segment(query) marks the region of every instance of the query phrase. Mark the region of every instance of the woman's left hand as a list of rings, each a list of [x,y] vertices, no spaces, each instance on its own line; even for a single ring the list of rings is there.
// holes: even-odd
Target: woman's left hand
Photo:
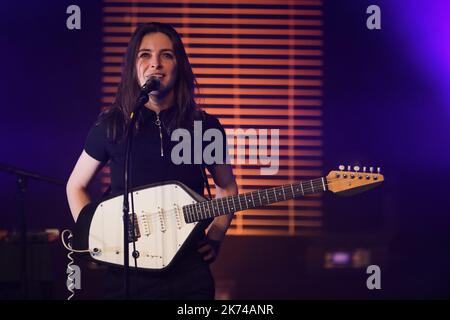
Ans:
[[[218,255],[220,247],[221,242],[216,240],[208,239],[204,241],[199,242],[198,252],[203,256],[203,260],[208,263],[213,263],[216,259]]]

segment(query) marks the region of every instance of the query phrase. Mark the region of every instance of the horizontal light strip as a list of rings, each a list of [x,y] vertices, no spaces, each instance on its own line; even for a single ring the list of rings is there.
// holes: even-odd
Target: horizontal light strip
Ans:
[[[273,216],[285,216],[287,211],[283,210],[262,210],[258,208],[259,209],[245,210],[245,215],[248,216],[266,216],[268,217]],[[295,215],[297,217],[321,217],[322,213],[320,210],[300,210],[302,211],[297,211]]]
[[[261,173],[261,169],[236,168],[238,169],[234,169],[235,176],[236,175],[254,175],[259,176]],[[321,174],[321,170],[292,170],[292,174],[297,177],[298,176],[320,176]],[[289,176],[289,170],[287,169],[279,169],[277,175],[282,176]],[[266,166],[262,166],[260,167],[264,167]]]
[[[197,77],[197,80],[200,86],[205,85],[211,84],[220,85],[234,85],[238,86],[245,85],[260,85],[283,86],[289,86],[289,79],[260,79],[256,78],[252,79],[246,78],[245,79],[239,78],[215,78]],[[297,79],[295,82],[297,86],[314,86],[318,87],[322,86],[322,80],[317,80]],[[118,84],[120,80],[120,76],[102,76],[102,83],[114,84]]]
[[[195,3],[204,4],[206,0],[164,0],[160,1],[156,0],[103,0],[105,4],[110,3],[129,3],[133,4],[140,3],[150,3],[154,5],[157,4],[175,3],[180,4],[197,4]],[[280,3],[280,0],[246,0],[241,3],[246,5],[250,4],[261,5],[277,5],[286,4],[286,1],[282,1],[285,3]],[[291,5],[301,5],[318,6],[322,5],[322,0],[290,0],[287,2]],[[231,1],[227,0],[208,0],[208,3],[213,4],[224,4],[229,5]]]
[[[271,19],[254,17],[256,18],[241,18],[237,17],[232,19],[228,18],[214,18],[207,16],[198,18],[194,17],[184,18],[189,20],[190,23],[217,24],[225,25],[231,23],[241,25],[266,25],[299,26],[322,26],[322,20],[284,19]],[[103,16],[103,23],[147,23],[156,21],[171,24],[176,24],[180,22],[180,17],[154,17],[132,16],[126,15],[122,17],[110,16]]]
[[[249,219],[245,219],[245,224],[247,228],[250,226],[283,226],[287,227],[293,224],[297,226],[319,227],[323,225],[321,221],[313,220],[277,220]],[[234,224],[233,221],[232,224]]]
[[[202,95],[206,94],[207,95],[258,95],[262,96],[269,95],[280,95],[287,96],[288,94],[292,94],[300,96],[313,96],[317,97],[322,95],[322,90],[288,89],[269,89],[271,90],[263,89],[257,89],[235,88],[201,88],[199,93]],[[116,93],[117,89],[115,86],[103,86],[102,91],[104,93]]]
[[[312,16],[322,16],[322,10],[308,10],[294,9],[287,11],[284,9],[263,8],[241,8],[226,8],[222,7],[216,8],[180,7],[150,7],[138,6],[128,7],[122,6],[120,7],[104,7],[103,12],[107,14],[110,13],[122,13],[127,12],[135,14],[154,13],[177,14],[250,14],[255,15],[259,14],[264,15],[286,15],[287,12],[291,15]]]
[[[293,76],[322,76],[324,71],[317,69],[318,70],[302,69],[289,70],[279,69],[254,69],[234,68],[226,67],[222,68],[210,67],[205,67],[199,68],[194,66],[192,71],[196,74],[209,74],[213,75],[218,74],[226,74],[238,76],[241,75],[262,75],[270,77],[271,75],[276,76],[286,76],[291,74]],[[120,74],[122,70],[121,67],[115,66],[105,66],[101,68],[103,73],[113,73]]]
[[[292,45],[299,46],[322,46],[324,42],[320,39],[274,39],[236,38],[231,37],[231,35],[278,35],[286,36],[286,30],[278,30],[276,29],[268,31],[265,29],[253,29],[249,28],[243,29],[225,29],[215,28],[214,33],[219,36],[221,35],[230,37],[228,38],[199,38],[183,36],[182,37],[183,42],[189,51],[190,44],[201,44],[210,45],[215,44],[228,45],[232,44],[237,45],[257,45],[264,46],[289,45],[292,41]],[[104,33],[108,34],[111,33],[130,33],[129,37],[108,35],[103,37],[102,40],[105,43],[123,44],[126,45],[129,41],[134,28],[130,27],[104,27]],[[185,28],[186,32],[181,34],[211,34],[211,28]],[[303,32],[301,35],[317,36],[322,34],[320,30],[298,30]],[[176,28],[180,30],[184,28]]]
[[[288,105],[286,99],[277,99],[263,98],[259,99],[255,98],[241,98],[238,100],[234,99],[212,98],[199,98],[199,103],[210,105],[214,105],[218,104],[221,105],[229,103],[236,105],[257,105],[284,106]],[[319,100],[313,100],[293,99],[293,104],[297,106],[321,106],[322,102]]]
[[[233,115],[237,116],[246,115],[257,115],[276,116],[280,116],[280,109],[255,109],[233,108],[209,108],[210,114],[225,115]],[[322,110],[319,109],[315,110],[311,110],[301,109],[296,112],[296,116],[322,116]]]
[[[244,226],[241,228],[237,228],[234,224],[227,230],[227,236],[285,236],[290,237],[294,236],[305,237],[316,237],[320,236],[323,232],[319,229],[321,226],[316,229],[312,227],[305,229],[300,229],[298,228],[291,232],[291,229],[279,230],[272,230],[267,228],[261,229],[257,229],[247,228]]]
[[[289,49],[259,49],[243,48],[239,49],[231,48],[194,48],[188,48],[187,51],[188,55],[197,54],[207,54],[212,56],[217,55],[222,55],[226,54],[231,55],[239,55],[243,56],[248,55],[284,55],[289,56]],[[312,56],[317,57],[322,56],[322,50],[309,50],[295,49],[295,55],[300,56]],[[104,53],[119,53],[123,54],[126,52],[126,48],[122,47],[104,47]],[[106,56],[106,58],[115,58],[114,61],[106,59],[102,60],[107,63],[113,62],[116,63],[122,63],[123,59],[122,56]],[[236,57],[240,59],[242,58]]]
[[[279,65],[284,66],[322,66],[322,60],[314,59],[297,59],[293,61],[289,59],[280,59],[276,58],[274,59],[266,58],[262,59],[252,58],[245,58],[241,57],[237,58],[204,58],[190,57],[189,60],[192,64],[212,64],[229,65],[231,66],[236,64],[236,63],[244,65],[270,65],[275,66]],[[104,47],[103,49],[105,53],[125,53],[125,48],[113,47]],[[109,57],[108,60],[115,60],[114,63],[122,63],[123,59],[116,57]],[[105,59],[102,61],[107,63],[113,61],[107,61]]]

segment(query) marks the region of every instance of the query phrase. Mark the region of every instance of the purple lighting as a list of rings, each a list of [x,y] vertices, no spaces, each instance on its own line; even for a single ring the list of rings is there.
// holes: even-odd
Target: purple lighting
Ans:
[[[449,25],[450,17],[450,1],[446,0],[425,1],[424,0],[392,1],[386,2],[386,9],[392,10],[391,22],[399,32],[399,41],[402,45],[406,44],[406,53],[413,61],[424,73],[424,77],[429,79],[438,90],[440,95],[445,101],[450,113],[450,29]]]
[[[351,257],[350,253],[346,252],[336,252],[332,254],[332,260],[334,264],[347,264],[350,262],[351,258]]]

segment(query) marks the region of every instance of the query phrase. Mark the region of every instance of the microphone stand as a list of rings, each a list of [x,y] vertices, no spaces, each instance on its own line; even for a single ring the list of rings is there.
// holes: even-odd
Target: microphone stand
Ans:
[[[124,241],[124,276],[125,298],[127,301],[130,297],[129,274],[129,248],[130,238],[135,242],[134,231],[136,230],[130,230],[129,200],[130,186],[129,180],[130,170],[130,160],[134,128],[137,121],[137,115],[139,111],[149,100],[148,93],[142,92],[140,95],[136,104],[126,131],[125,141],[126,145],[125,152],[124,187],[123,200],[123,221],[124,231],[123,235]],[[136,263],[137,256],[136,252],[132,253]],[[134,211],[131,215],[134,223]]]
[[[56,179],[20,169],[4,164],[0,163],[0,170],[16,176],[17,180],[17,195],[19,211],[21,219],[21,239],[22,245],[21,249],[22,253],[21,257],[22,267],[23,296],[25,300],[28,299],[28,277],[27,244],[27,219],[25,202],[28,180],[29,178],[57,185],[65,185],[64,181]]]

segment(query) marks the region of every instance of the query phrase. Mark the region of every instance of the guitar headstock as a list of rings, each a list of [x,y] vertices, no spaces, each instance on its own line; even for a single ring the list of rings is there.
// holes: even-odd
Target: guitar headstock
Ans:
[[[380,168],[378,167],[376,172],[374,172],[374,168],[370,167],[367,173],[366,167],[363,167],[362,173],[359,166],[355,166],[352,172],[350,166],[347,167],[347,171],[344,171],[345,167],[341,165],[339,167],[339,171],[331,171],[326,177],[329,190],[335,193],[346,195],[356,194],[357,193],[362,192],[375,187],[382,183],[384,180],[384,176],[380,174]]]

